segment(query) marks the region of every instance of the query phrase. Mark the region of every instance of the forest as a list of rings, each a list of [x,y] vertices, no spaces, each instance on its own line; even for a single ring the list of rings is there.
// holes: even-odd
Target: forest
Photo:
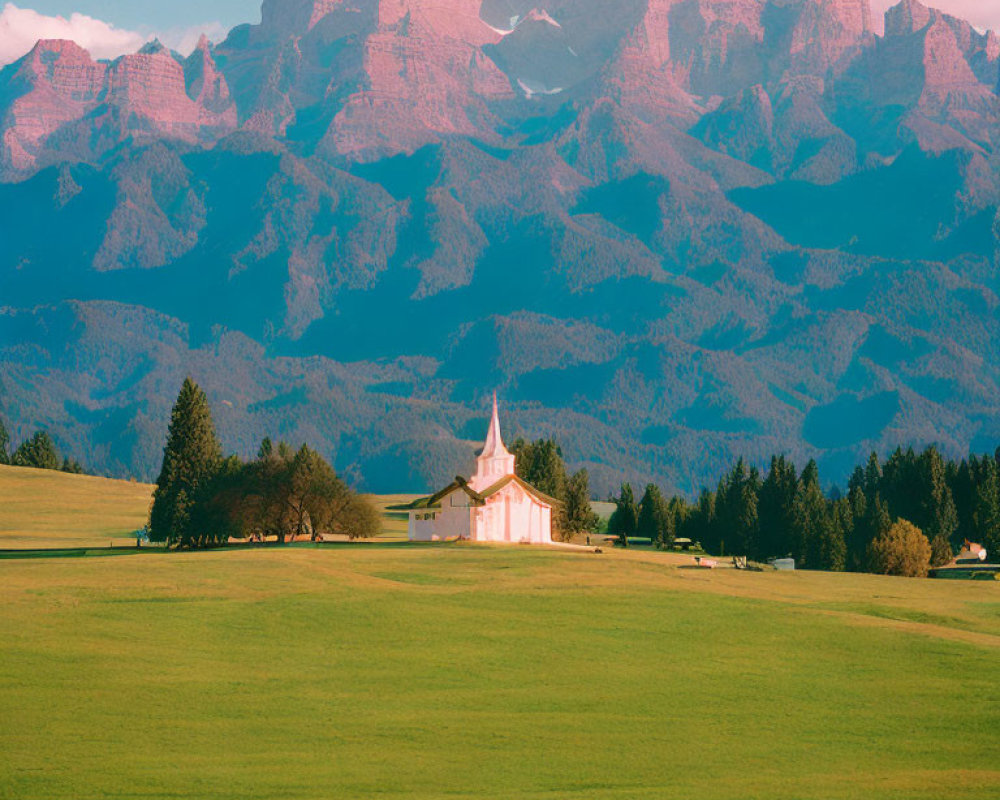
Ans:
[[[801,568],[837,571],[926,573],[926,569],[948,563],[966,540],[977,542],[994,555],[1000,547],[1000,451],[957,461],[947,459],[932,445],[921,452],[899,448],[882,463],[873,451],[866,464],[856,466],[844,491],[837,487],[824,493],[817,465],[811,460],[800,473],[785,456],[773,456],[765,474],[741,458],[720,480],[714,490],[704,489],[693,503],[682,497],[667,498],[651,483],[637,502],[630,484],[622,484],[608,530],[626,544],[630,536],[647,537],[660,546],[668,546],[677,538],[689,538],[712,554],[746,556],[759,562],[774,557],[792,557]],[[899,567],[889,553],[896,548],[920,562],[915,569]]]

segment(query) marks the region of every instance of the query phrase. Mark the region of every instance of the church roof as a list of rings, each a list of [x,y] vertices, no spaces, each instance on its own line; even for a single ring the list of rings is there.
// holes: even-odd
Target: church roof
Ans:
[[[386,507],[389,510],[394,510],[398,511],[431,508],[440,508],[442,499],[455,491],[460,489],[466,493],[475,504],[480,505],[485,503],[484,497],[469,486],[466,480],[460,476],[456,476],[455,480],[442,489],[432,495],[415,500],[410,503]]]
[[[480,492],[473,490],[464,478],[457,476],[453,482],[432,495],[415,500],[407,504],[389,506],[386,510],[404,511],[441,508],[441,500],[456,491],[461,490],[465,492],[473,502],[473,505],[485,505],[488,499],[508,485],[513,482],[544,504],[552,506],[560,502],[546,495],[516,475],[507,475]]]
[[[501,434],[496,393],[494,392],[493,398],[492,415],[484,446],[479,458],[482,459],[509,456],[510,454],[503,442]]]
[[[484,500],[495,494],[512,482],[517,484],[528,493],[543,503],[549,505],[557,505],[561,501],[546,495],[524,480],[515,474],[511,474],[503,477],[495,483],[484,489],[478,493]]]

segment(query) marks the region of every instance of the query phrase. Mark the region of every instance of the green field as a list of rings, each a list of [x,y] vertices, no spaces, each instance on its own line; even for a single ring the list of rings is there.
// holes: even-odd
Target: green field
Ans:
[[[153,487],[147,484],[42,470],[4,466],[0,465],[0,548],[99,547],[134,544],[135,540],[130,534],[147,522]]]
[[[1000,583],[915,580],[856,575],[692,570],[685,556],[645,552],[576,552],[523,547],[384,543],[188,553],[141,552],[118,558],[25,558],[0,561],[0,797],[5,798],[546,798],[762,798],[996,798],[1000,770]]]

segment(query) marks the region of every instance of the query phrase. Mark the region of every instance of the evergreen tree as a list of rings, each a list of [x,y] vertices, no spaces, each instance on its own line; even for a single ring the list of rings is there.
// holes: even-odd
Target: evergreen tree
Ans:
[[[882,471],[877,453],[873,451],[870,455],[864,471],[864,490],[866,497],[870,499],[882,493]]]
[[[940,537],[948,541],[958,529],[958,515],[951,489],[947,482],[945,462],[936,448],[931,446],[922,453],[918,461],[915,472],[916,483],[909,492],[917,497],[914,522],[931,541]]]
[[[28,467],[40,469],[58,470],[60,466],[59,458],[53,442],[47,433],[43,431],[38,431],[31,438],[20,445],[11,458],[11,463],[15,466]]]
[[[9,451],[10,443],[10,437],[2,416],[0,416],[0,465],[6,465],[10,463],[10,455]]]
[[[971,538],[974,527],[973,513],[974,509],[974,484],[969,460],[962,460],[960,464],[949,463],[946,470],[946,474],[956,507],[958,526],[951,539],[952,551],[958,551],[964,539]]]
[[[248,477],[247,467],[234,455],[221,461],[217,469],[197,487],[196,494],[189,508],[188,545],[195,547],[207,547],[225,545],[230,538],[245,538],[247,529],[246,500]]]
[[[784,456],[772,458],[769,471],[760,489],[758,512],[759,520],[759,539],[757,552],[751,555],[760,560],[775,556],[784,556],[791,552],[792,509],[796,493],[798,479],[794,465],[786,461]]]
[[[921,495],[922,471],[920,461],[911,447],[904,451],[899,447],[890,457],[884,466],[881,493],[893,518],[901,518],[914,521],[917,526],[923,524],[923,499]]]
[[[954,554],[949,540],[941,535],[937,535],[931,542],[931,567],[940,567],[949,563],[952,559]]]
[[[702,489],[697,504],[684,519],[678,532],[681,537],[690,539],[692,543],[696,543],[707,549],[707,543],[715,529],[715,494],[707,489]]]
[[[515,469],[517,475],[543,493],[559,501],[559,505],[553,509],[553,535],[558,538],[568,538],[570,533],[566,510],[567,476],[561,450],[554,440],[540,439],[530,443],[518,438],[509,449],[515,456]]]
[[[567,538],[575,534],[594,531],[598,523],[598,517],[592,510],[590,498],[589,477],[586,469],[581,469],[569,478],[566,485],[566,489],[564,514]]]
[[[675,538],[674,521],[669,505],[658,487],[652,483],[647,485],[643,498],[640,502],[636,533],[641,537],[648,537],[652,543],[658,547],[670,546]]]
[[[973,503],[973,541],[983,545],[989,554],[997,554],[1000,547],[1000,471],[994,458],[988,456],[979,460],[975,484]]]
[[[265,437],[262,441],[258,451],[257,457],[259,461],[271,457],[273,450],[273,445],[270,437]]]
[[[199,488],[215,475],[221,460],[221,447],[216,437],[209,407],[204,392],[188,377],[184,382],[172,412],[161,470],[156,483],[149,524],[151,541],[164,541],[173,546],[198,546],[202,533],[192,529],[191,507],[198,497]]]
[[[846,540],[851,536],[853,525],[853,519],[849,498],[841,498],[828,504],[828,512],[826,521],[821,530],[819,553],[821,568],[830,571],[842,571],[846,570],[847,554]]]
[[[850,484],[847,498],[848,510],[850,517],[849,528],[845,529],[845,568],[854,571],[862,571],[866,568],[867,549],[870,539],[866,533],[866,523],[867,509],[869,503],[864,491],[863,472],[858,468]],[[860,473],[861,481],[855,479]]]
[[[824,541],[829,535],[830,517],[827,506],[827,502],[820,487],[818,469],[814,460],[810,460],[803,471],[799,481],[793,505],[791,542],[793,555],[799,565],[811,569],[825,569]]]
[[[61,471],[65,473],[78,474],[85,474],[85,471],[80,463],[76,460],[65,457],[62,462]]]
[[[619,497],[614,499],[616,507],[609,520],[608,527],[608,533],[617,537],[620,545],[628,548],[628,538],[635,535],[638,523],[638,510],[635,503],[633,491],[628,482],[622,484],[621,491]]]

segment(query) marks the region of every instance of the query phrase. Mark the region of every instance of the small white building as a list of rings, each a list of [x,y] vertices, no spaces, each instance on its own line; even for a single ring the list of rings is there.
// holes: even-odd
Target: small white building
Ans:
[[[551,522],[553,505],[557,502],[543,494],[515,474],[515,456],[508,451],[502,442],[496,398],[494,394],[492,415],[483,450],[477,457],[477,472],[468,480],[460,477],[438,492],[397,508],[409,512],[408,537],[414,541],[442,541],[452,539],[462,539],[481,542],[552,543]]]

